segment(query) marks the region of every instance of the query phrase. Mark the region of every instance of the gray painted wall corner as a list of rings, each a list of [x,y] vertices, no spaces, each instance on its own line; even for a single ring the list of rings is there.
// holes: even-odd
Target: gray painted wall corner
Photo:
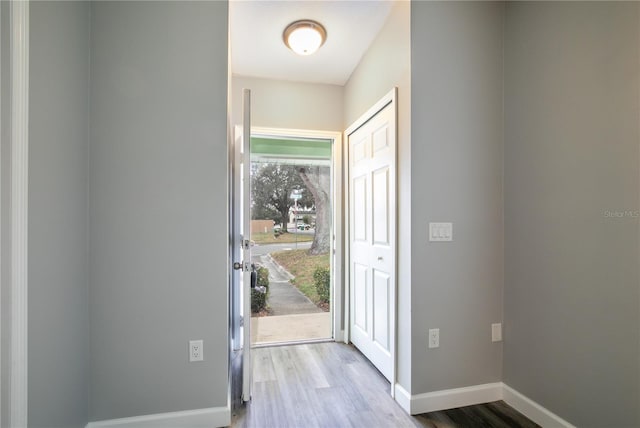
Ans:
[[[183,410],[227,406],[228,383],[228,285],[227,168],[226,148],[227,142],[227,62],[227,2],[95,2],[92,7],[90,172],[91,394],[90,420],[99,420]],[[187,347],[189,339],[204,339],[205,362],[189,364]]]
[[[29,387],[28,408],[29,427],[84,427],[88,419],[89,342],[87,228],[88,174],[87,168],[90,13],[90,4],[86,2],[30,2],[30,46],[29,169]]]
[[[411,204],[411,69],[410,22],[411,4],[407,2],[397,2],[393,7],[382,29],[352,74],[344,89],[344,127],[348,127],[394,87],[398,87],[397,106],[398,110],[397,125],[397,154],[398,240],[397,293],[398,365],[397,380],[407,391],[411,391],[411,302],[412,283],[411,278],[411,237]]]
[[[640,426],[640,279],[638,271],[639,183],[640,27],[638,4],[621,2],[508,3],[505,36],[505,196],[506,261],[504,382],[578,426]]]
[[[411,47],[412,79],[411,118],[412,246],[412,394],[500,381],[502,376],[502,343],[491,343],[491,323],[502,322],[503,266],[502,176],[503,122],[502,114],[503,78],[503,33],[504,5],[497,2],[413,2],[411,17]],[[453,221],[453,243],[428,243],[428,222]],[[432,350],[427,347],[428,328],[440,328],[440,347]]]

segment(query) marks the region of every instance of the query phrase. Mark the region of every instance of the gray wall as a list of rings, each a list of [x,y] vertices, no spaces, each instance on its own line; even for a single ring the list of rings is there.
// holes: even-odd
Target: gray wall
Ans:
[[[639,179],[639,28],[637,3],[596,2],[544,3],[508,3],[506,10],[505,47],[505,260],[506,264],[504,382],[578,426],[640,426],[640,378],[638,241]],[[607,217],[607,212],[619,212],[622,217]]]
[[[411,81],[412,235],[411,251],[412,263],[412,394],[500,381],[502,373],[502,343],[491,343],[491,323],[501,322],[503,285],[502,112],[502,48],[503,4],[488,2],[413,2],[411,17]],[[427,239],[429,222],[453,221],[453,243],[429,243]],[[427,349],[428,328],[440,328],[440,348]]]
[[[92,5],[90,176],[90,241],[91,387],[90,420],[97,420],[227,405],[228,316],[227,203],[227,120],[227,2],[96,2]],[[204,362],[188,363],[188,339],[204,339]]]
[[[87,228],[88,224],[88,173],[87,169],[88,139],[90,5],[85,2],[31,2],[30,7],[30,41],[29,176],[29,320],[29,403],[29,427],[81,427],[87,423],[88,397],[88,355],[89,345]]]
[[[8,426],[8,399],[10,366],[9,362],[10,322],[10,270],[7,262],[10,249],[9,230],[9,195],[10,183],[9,179],[10,153],[10,131],[9,120],[10,97],[4,95],[8,94],[10,86],[9,77],[9,8],[10,2],[0,2],[0,29],[1,33],[0,58],[0,92],[4,94],[0,98],[0,162],[1,184],[0,223],[2,242],[0,250],[2,254],[2,260],[0,284],[0,325],[0,339],[1,343],[0,368],[0,427]]]
[[[242,76],[232,76],[232,125],[241,125],[242,88],[252,89],[252,126],[279,128],[333,131],[339,132],[343,130],[343,87],[335,85],[293,82]]]
[[[346,129],[394,87],[398,87],[398,139],[397,144],[398,232],[398,311],[398,381],[407,391],[411,389],[411,258],[411,241],[401,237],[411,236],[411,99],[410,14],[412,5],[408,2],[396,2],[393,7],[388,18],[380,32],[352,74],[344,89],[344,120]]]

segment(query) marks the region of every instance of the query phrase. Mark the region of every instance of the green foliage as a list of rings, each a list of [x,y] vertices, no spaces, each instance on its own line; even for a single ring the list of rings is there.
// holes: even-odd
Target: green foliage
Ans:
[[[266,288],[266,292],[262,293],[254,289],[251,290],[251,309],[253,313],[257,313],[267,308],[267,302],[269,291],[269,271],[266,267],[261,267],[257,269],[257,286],[262,286]]]
[[[251,172],[252,219],[272,219],[277,223],[287,224],[290,207],[294,206],[294,200],[289,197],[294,189],[305,189],[305,185],[299,173],[300,166],[274,163],[268,163],[260,164],[254,163]],[[307,190],[302,193],[302,199],[298,201],[298,206],[311,206],[314,202],[311,193]]]
[[[304,215],[302,218],[302,222],[305,224],[310,225],[312,220],[310,215]]]
[[[313,277],[316,290],[320,300],[323,302],[329,302],[330,298],[330,268],[319,267],[314,270]]]
[[[259,267],[257,270],[257,285],[260,286],[269,287],[269,271],[267,268],[263,267]]]

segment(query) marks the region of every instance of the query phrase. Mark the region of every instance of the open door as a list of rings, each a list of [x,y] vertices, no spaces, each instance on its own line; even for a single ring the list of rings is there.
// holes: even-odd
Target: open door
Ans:
[[[242,118],[243,122],[241,126],[235,128],[234,143],[233,186],[233,269],[234,267],[232,294],[232,346],[234,351],[241,351],[240,364],[242,368],[233,371],[242,377],[240,394],[242,401],[249,401],[251,397],[251,319],[251,258],[250,225],[250,140],[251,133],[250,118],[250,90],[243,89]]]

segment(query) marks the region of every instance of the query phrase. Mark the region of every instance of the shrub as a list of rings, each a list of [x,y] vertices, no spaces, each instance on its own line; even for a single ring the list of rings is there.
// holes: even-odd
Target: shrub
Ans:
[[[330,269],[323,267],[319,267],[314,270],[313,277],[314,283],[317,293],[321,302],[329,302],[330,296]]]
[[[269,270],[264,267],[259,267],[256,272],[257,276],[257,286],[262,286],[266,288],[265,294],[254,289],[251,290],[251,309],[253,313],[257,313],[267,308],[267,302],[269,287]]]

